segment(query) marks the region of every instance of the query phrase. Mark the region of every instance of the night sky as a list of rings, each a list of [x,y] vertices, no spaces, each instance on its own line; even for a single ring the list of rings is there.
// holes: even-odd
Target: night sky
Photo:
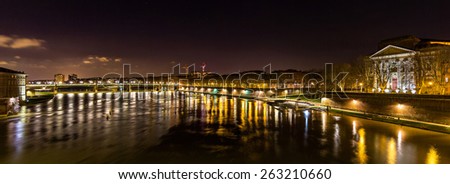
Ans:
[[[67,74],[76,73],[81,77],[101,76],[109,72],[119,72],[123,63],[132,64],[133,71],[142,73],[151,72],[158,73],[170,71],[171,66],[178,63],[182,65],[207,63],[207,70],[222,73],[259,69],[271,62],[274,69],[293,69],[306,70],[323,67],[326,62],[342,63],[351,61],[362,55],[368,55],[376,51],[378,42],[383,39],[405,35],[413,35],[423,38],[450,40],[450,1],[370,1],[274,1],[269,3],[258,1],[116,1],[93,2],[89,1],[37,1],[2,0],[0,8],[0,66],[27,72],[30,79],[52,79],[54,74],[59,73]]]

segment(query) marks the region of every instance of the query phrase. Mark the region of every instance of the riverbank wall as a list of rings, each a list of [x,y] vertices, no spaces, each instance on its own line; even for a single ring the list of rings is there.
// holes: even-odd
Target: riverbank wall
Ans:
[[[450,96],[444,95],[427,95],[405,94],[388,94],[366,93],[327,93],[325,97],[321,98],[321,105],[333,108],[344,109],[368,113],[415,120],[436,123],[446,125],[450,125]]]

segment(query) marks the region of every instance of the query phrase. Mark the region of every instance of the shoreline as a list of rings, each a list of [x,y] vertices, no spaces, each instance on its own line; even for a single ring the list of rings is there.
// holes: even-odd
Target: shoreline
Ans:
[[[415,128],[431,131],[443,133],[450,134],[450,125],[447,125],[429,122],[417,120],[398,117],[378,114],[351,110],[332,107],[323,106],[319,103],[315,102],[316,101],[301,100],[286,98],[272,98],[268,97],[262,98],[240,95],[236,95],[236,96],[228,94],[214,94],[206,92],[184,91],[185,92],[189,92],[207,94],[213,95],[228,96],[238,97],[242,98],[260,100],[266,102],[278,100],[288,102],[296,102],[311,103],[315,105],[308,108],[310,109],[317,110],[322,110],[327,112],[350,116],[360,118],[393,124]]]
[[[344,109],[334,108],[330,108],[328,112],[344,115],[366,119],[371,120],[387,123],[410,127],[437,132],[443,133],[450,134],[450,126],[446,125],[428,122],[398,117],[383,115],[378,114],[366,113],[363,112]]]

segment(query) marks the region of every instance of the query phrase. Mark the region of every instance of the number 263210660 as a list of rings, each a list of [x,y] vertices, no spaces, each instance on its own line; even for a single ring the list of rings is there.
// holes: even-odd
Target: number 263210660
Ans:
[[[260,174],[262,174],[260,179],[308,179],[312,180],[317,179],[324,179],[326,180],[331,178],[332,174],[331,170],[329,169],[317,169],[319,170],[311,169],[309,170],[305,169],[269,169],[271,170],[266,169],[262,169]]]

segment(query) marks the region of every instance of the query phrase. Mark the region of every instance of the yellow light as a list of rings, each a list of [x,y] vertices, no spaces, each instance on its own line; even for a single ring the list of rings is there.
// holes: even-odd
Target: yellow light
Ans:
[[[429,85],[433,85],[433,82],[428,82]]]
[[[440,157],[438,152],[436,148],[433,145],[429,150],[426,157],[426,163],[429,164],[438,164],[439,162]]]
[[[404,107],[404,105],[402,104],[397,104],[397,108],[399,109],[403,109]]]
[[[366,152],[365,136],[365,132],[364,128],[362,128],[358,130],[358,132],[360,139],[359,139],[357,147],[358,147],[357,155],[358,157],[359,163],[364,164],[366,164],[368,160],[368,156]]]
[[[435,41],[430,41],[429,43],[431,44],[435,44],[448,45],[450,46],[450,42]]]
[[[359,102],[357,100],[353,99],[352,102],[353,104],[357,104]]]
[[[359,83],[359,86],[362,86],[363,84],[364,83]]]
[[[393,138],[391,138],[388,143],[387,154],[387,163],[390,164],[395,164],[397,161],[397,151],[396,144]]]

